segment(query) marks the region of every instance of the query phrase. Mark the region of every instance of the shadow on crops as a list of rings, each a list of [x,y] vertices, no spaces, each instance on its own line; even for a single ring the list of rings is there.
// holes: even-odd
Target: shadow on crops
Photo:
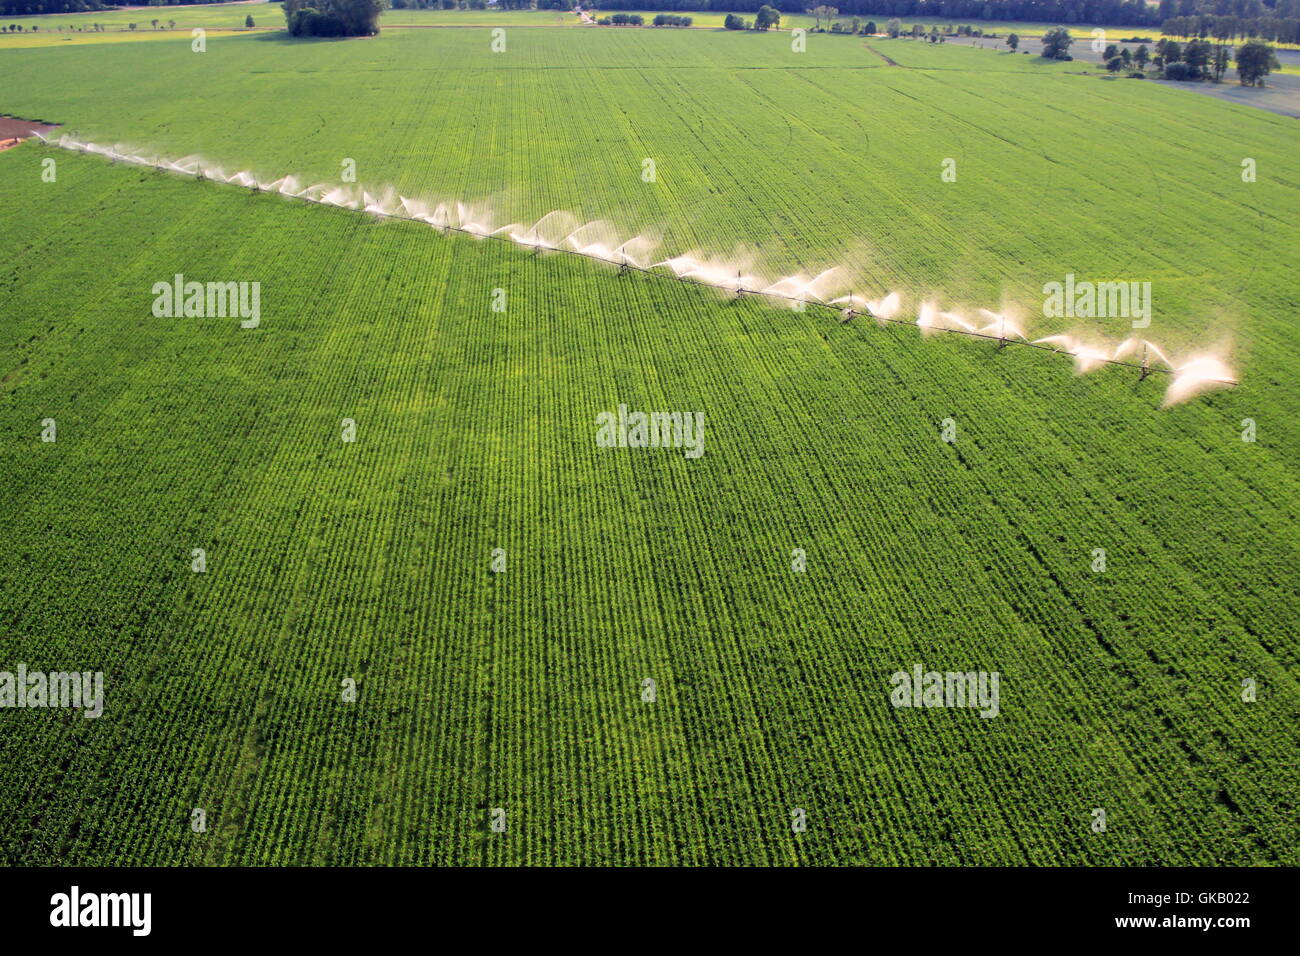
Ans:
[[[286,29],[274,31],[260,31],[245,38],[252,39],[258,42],[267,42],[279,45],[294,46],[301,46],[342,42],[352,40],[369,39],[364,37],[312,37],[294,38]]]

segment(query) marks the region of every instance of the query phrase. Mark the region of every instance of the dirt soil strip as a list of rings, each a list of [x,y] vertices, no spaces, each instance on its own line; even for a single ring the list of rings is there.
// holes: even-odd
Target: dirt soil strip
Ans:
[[[43,134],[56,128],[55,125],[23,120],[7,116],[0,116],[0,150],[15,146],[23,140],[29,138],[35,133]]]
[[[868,50],[875,54],[885,61],[888,66],[897,67],[900,65],[896,61],[872,47],[868,44],[864,44]]]

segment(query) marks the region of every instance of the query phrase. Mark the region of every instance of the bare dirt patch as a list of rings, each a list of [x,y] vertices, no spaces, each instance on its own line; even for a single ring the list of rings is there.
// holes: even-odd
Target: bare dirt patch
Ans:
[[[45,133],[56,128],[58,124],[50,124],[24,120],[7,116],[0,116],[0,150],[11,148],[36,133]]]

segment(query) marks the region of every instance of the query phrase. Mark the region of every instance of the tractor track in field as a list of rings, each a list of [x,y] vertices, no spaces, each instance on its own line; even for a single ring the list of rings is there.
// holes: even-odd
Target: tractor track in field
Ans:
[[[900,65],[894,60],[883,53],[877,50],[869,44],[864,43],[864,46],[871,52],[882,59],[889,67],[900,67]]]

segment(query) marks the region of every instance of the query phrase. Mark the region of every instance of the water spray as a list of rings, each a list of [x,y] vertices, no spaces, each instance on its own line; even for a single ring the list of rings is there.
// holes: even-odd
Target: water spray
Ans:
[[[646,265],[629,262],[625,248],[631,241],[646,242],[638,236],[612,249],[613,241],[600,241],[582,245],[575,237],[585,230],[600,228],[607,237],[612,226],[598,221],[575,228],[554,247],[537,237],[538,224],[556,213],[549,213],[526,234],[505,234],[468,219],[469,211],[462,203],[455,203],[455,224],[448,204],[440,204],[432,214],[416,214],[404,199],[399,210],[391,210],[364,192],[361,203],[343,188],[324,183],[300,189],[292,176],[286,176],[265,187],[247,171],[228,176],[218,167],[207,168],[194,156],[175,162],[122,153],[65,135],[55,142],[40,136],[43,145],[84,153],[100,153],[115,163],[122,161],[253,189],[304,202],[362,211],[377,218],[415,222],[441,230],[531,247],[534,256],[539,256],[543,244],[557,252],[617,264],[619,275],[634,271],[656,278],[721,289],[733,287],[722,269],[685,255]],[[1130,338],[1111,351],[1061,335],[1030,341],[1014,321],[1008,326],[1006,314],[984,313],[997,322],[978,329],[959,315],[922,302],[916,319],[897,317],[901,299],[896,291],[875,302],[866,302],[865,309],[883,327],[889,324],[917,325],[924,334],[943,332],[996,341],[999,350],[1013,345],[1073,356],[1080,374],[1107,364],[1139,369],[1140,381],[1158,372],[1172,377],[1162,408],[1184,401],[1211,387],[1236,387],[1238,380],[1223,360],[1207,354],[1176,366],[1155,344],[1144,339],[1141,366],[1121,359],[1136,341]],[[749,292],[770,299],[815,306],[837,312],[843,325],[861,314],[853,296],[827,301],[811,287],[838,271],[832,267],[810,281],[802,276],[788,277],[768,286],[747,290],[742,270],[737,269],[733,289],[737,300]],[[1156,367],[1147,358],[1150,349],[1165,365]],[[794,295],[778,290],[795,284]],[[662,266],[670,267],[671,272],[653,271]]]

